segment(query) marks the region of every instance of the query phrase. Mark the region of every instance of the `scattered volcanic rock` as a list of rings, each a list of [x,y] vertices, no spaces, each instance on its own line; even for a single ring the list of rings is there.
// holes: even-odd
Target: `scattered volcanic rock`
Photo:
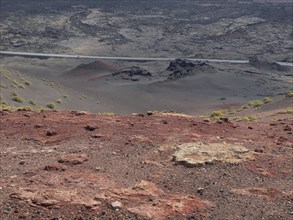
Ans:
[[[142,181],[134,186],[129,188],[117,189],[110,189],[106,192],[103,192],[95,196],[96,200],[104,199],[109,200],[119,201],[123,200],[123,206],[129,211],[148,218],[152,219],[161,220],[165,220],[166,216],[173,217],[179,213],[183,216],[187,216],[195,210],[197,210],[201,216],[206,216],[206,209],[211,206],[211,202],[207,201],[195,196],[176,194],[170,194],[165,192],[152,182],[142,180]],[[117,207],[122,206],[122,203],[118,202],[114,202],[110,205],[113,207]]]
[[[58,164],[48,164],[50,165],[46,165],[44,168],[44,170],[49,171],[64,171],[67,169],[65,167]]]
[[[149,79],[151,78],[153,74],[150,72],[146,70],[139,67],[137,67],[133,66],[133,67],[128,68],[120,71],[118,72],[113,73],[112,76],[119,76],[123,79],[125,80],[138,81],[142,79]]]
[[[173,160],[178,164],[182,164],[187,167],[192,167],[201,166],[205,164],[210,164],[216,162],[223,162],[236,164],[248,159],[252,159],[253,157],[252,153],[246,148],[242,146],[238,145],[234,145],[222,143],[213,143],[207,144],[200,142],[190,143],[182,144],[176,147],[178,149],[173,155]]]
[[[88,125],[83,128],[87,131],[93,131],[97,129],[98,127],[94,125]]]
[[[59,163],[62,163],[74,165],[81,164],[88,160],[88,155],[84,154],[72,154],[68,155],[62,155],[58,160]]]
[[[208,64],[204,62],[194,62],[182,59],[177,59],[175,60],[170,62],[170,66],[166,69],[171,72],[168,77],[168,80],[176,80],[187,76],[194,75],[196,71],[197,72],[200,72],[214,69],[213,67]]]
[[[237,189],[233,189],[232,192],[235,193],[245,196],[249,196],[254,195],[254,196],[263,197],[269,199],[276,199],[280,197],[292,197],[293,193],[293,191],[287,191],[287,192],[279,190],[275,188],[267,188],[253,187],[251,188]]]
[[[55,131],[46,131],[46,136],[53,136],[57,135],[57,132]]]

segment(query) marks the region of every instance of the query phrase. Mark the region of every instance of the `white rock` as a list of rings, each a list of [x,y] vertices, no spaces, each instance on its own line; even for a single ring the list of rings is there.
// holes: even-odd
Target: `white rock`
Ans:
[[[113,202],[112,201],[111,206],[116,209],[117,208],[121,208],[122,207],[122,203],[118,201],[114,201],[116,202]]]

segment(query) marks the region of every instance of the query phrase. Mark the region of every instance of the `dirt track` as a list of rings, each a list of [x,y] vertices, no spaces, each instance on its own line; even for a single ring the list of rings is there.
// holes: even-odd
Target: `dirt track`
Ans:
[[[1,124],[0,167],[1,171],[0,186],[0,216],[4,219],[163,219],[233,219],[292,219],[292,125],[292,120],[285,115],[280,115],[278,120],[273,122],[265,119],[260,122],[210,122],[201,117],[190,117],[166,114],[121,116],[98,115],[73,111],[46,111],[39,113],[27,111],[10,112],[2,111],[0,116]],[[239,145],[248,149],[253,157],[236,164],[225,162],[216,162],[197,167],[188,168],[174,161],[172,155],[184,143],[214,143]]]

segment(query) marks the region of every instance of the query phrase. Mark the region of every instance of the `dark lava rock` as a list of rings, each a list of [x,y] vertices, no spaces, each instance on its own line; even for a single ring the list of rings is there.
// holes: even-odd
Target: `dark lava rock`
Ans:
[[[137,67],[133,66],[133,67],[128,68],[112,74],[112,76],[119,76],[123,79],[125,80],[138,81],[142,79],[150,79],[152,77],[152,73],[144,69]]]
[[[47,131],[46,134],[48,136],[53,136],[57,135],[57,132],[53,131]]]
[[[229,122],[229,118],[225,117],[221,117],[220,120],[225,122]]]
[[[262,60],[257,57],[258,56],[252,56],[254,57],[250,57],[249,60],[250,65],[251,65],[257,68],[261,68],[271,70],[284,71],[288,71],[288,67],[282,66],[277,63],[273,62],[270,62],[266,60]]]
[[[92,125],[88,125],[83,128],[88,131],[93,131],[97,129],[97,127]]]
[[[257,148],[256,147],[255,152],[259,153],[263,153],[264,152],[263,149]]]
[[[176,80],[187,76],[194,75],[196,71],[197,72],[201,72],[214,69],[213,67],[208,64],[204,62],[195,62],[182,59],[177,59],[175,60],[170,62],[170,64],[168,68],[167,69],[168,71],[172,71],[173,72],[169,74],[168,79],[169,80]]]

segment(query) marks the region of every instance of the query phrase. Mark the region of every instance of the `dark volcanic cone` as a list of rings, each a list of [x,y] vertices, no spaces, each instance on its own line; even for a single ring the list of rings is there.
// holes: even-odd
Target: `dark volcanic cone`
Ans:
[[[214,70],[214,67],[213,67],[205,62],[194,62],[182,59],[177,59],[175,60],[170,62],[170,64],[167,70],[173,72],[169,74],[168,79],[169,80],[175,80],[186,77],[187,76],[193,75],[197,72],[202,72]]]

